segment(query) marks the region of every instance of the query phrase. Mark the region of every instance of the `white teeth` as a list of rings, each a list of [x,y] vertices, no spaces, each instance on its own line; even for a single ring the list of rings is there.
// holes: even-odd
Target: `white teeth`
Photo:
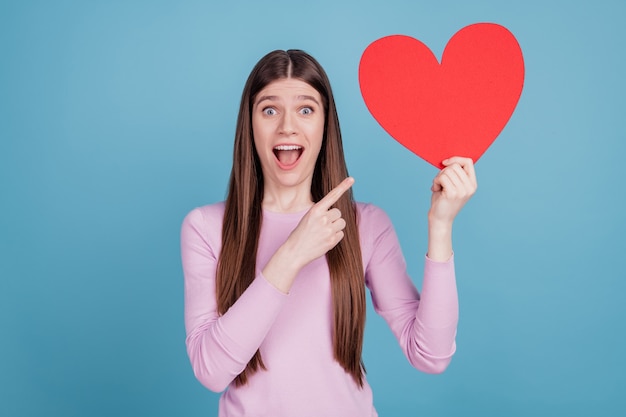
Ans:
[[[279,145],[273,148],[276,150],[283,151],[298,150],[303,148],[301,146],[293,145]]]

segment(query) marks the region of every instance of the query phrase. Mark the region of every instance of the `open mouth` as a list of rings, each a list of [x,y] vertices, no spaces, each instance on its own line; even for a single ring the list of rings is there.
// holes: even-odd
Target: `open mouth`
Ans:
[[[293,167],[298,161],[304,150],[303,146],[295,145],[278,145],[273,148],[273,152],[275,155],[280,167],[284,169]]]

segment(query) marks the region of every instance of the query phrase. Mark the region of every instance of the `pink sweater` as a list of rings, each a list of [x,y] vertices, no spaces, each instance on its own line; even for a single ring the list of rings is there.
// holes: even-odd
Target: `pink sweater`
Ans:
[[[257,257],[257,276],[237,302],[221,317],[217,312],[215,290],[216,266],[221,247],[221,232],[224,203],[195,208],[186,217],[182,226],[181,243],[185,285],[185,317],[187,350],[195,374],[199,381],[212,391],[220,392],[228,388],[220,398],[219,417],[250,416],[316,416],[367,417],[376,416],[371,389],[367,381],[361,389],[333,358],[331,296],[328,270],[325,257],[319,258],[303,268],[287,296],[271,286],[260,272],[269,259],[296,226],[306,212],[285,214],[264,211]],[[366,284],[370,291],[374,308],[387,322],[410,363],[417,369],[431,373],[441,373],[448,365],[455,350],[455,339],[458,317],[458,304],[453,259],[446,262],[435,262],[426,258],[422,294],[418,293],[407,274],[405,262],[392,224],[384,211],[372,205],[358,203],[359,227]],[[237,388],[230,383],[243,370],[258,347],[267,368],[252,375],[247,385]]]

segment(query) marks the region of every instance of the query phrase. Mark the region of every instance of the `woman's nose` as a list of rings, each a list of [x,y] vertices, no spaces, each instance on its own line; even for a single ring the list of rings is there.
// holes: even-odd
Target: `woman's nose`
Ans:
[[[281,117],[281,122],[279,127],[280,129],[280,133],[287,135],[291,135],[295,133],[297,129],[296,122],[293,115],[289,112],[287,112]]]

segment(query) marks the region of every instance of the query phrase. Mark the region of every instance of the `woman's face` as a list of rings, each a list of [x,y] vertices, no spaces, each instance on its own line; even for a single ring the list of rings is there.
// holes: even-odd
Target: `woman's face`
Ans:
[[[266,187],[292,187],[300,185],[310,187],[314,169],[322,144],[324,129],[324,111],[322,99],[317,90],[302,80],[291,78],[285,78],[270,83],[257,94],[252,110],[252,126],[255,145],[261,164]]]

